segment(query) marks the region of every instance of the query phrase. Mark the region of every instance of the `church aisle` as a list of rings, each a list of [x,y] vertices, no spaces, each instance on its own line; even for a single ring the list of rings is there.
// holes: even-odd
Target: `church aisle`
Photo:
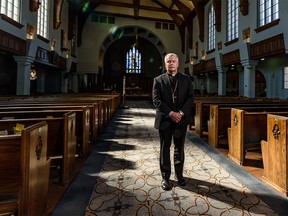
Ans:
[[[153,128],[155,111],[147,101],[127,101],[126,105],[130,108],[119,110],[115,115],[112,122],[106,129],[99,142],[94,146],[91,154],[80,170],[72,184],[54,210],[53,215],[83,215],[87,216],[100,215],[214,215],[284,215],[288,205],[288,200],[261,182],[246,171],[231,162],[224,156],[209,146],[190,132],[188,131],[185,148],[185,159],[184,174],[187,184],[182,187],[177,186],[176,181],[171,178],[173,189],[169,191],[163,191],[160,187],[161,176],[159,169],[159,146],[158,131]]]

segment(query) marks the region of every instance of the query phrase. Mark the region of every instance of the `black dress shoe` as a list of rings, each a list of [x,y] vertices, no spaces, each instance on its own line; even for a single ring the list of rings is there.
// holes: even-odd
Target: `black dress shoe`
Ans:
[[[169,180],[163,179],[161,182],[161,188],[164,190],[170,190],[171,189],[171,185]]]
[[[180,186],[185,186],[186,183],[184,177],[180,177],[178,178],[177,176],[176,181],[177,179],[177,184]]]

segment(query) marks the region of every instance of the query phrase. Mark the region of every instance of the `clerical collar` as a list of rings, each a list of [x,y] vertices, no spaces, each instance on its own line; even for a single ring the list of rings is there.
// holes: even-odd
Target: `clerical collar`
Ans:
[[[175,74],[167,72],[169,76],[174,76],[172,77],[176,76],[177,73],[173,73]]]

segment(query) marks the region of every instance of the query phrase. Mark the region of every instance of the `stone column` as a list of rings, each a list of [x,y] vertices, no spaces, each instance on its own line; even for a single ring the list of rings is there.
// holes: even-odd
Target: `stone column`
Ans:
[[[226,95],[226,76],[228,68],[227,67],[223,67],[219,66],[218,68],[217,66],[218,76],[218,95]]]
[[[31,63],[36,59],[28,56],[14,56],[14,58],[17,63],[17,80],[16,95],[30,95],[30,77]]]
[[[245,60],[241,62],[244,69],[244,76],[243,80],[244,90],[244,97],[250,98],[254,98],[255,96],[255,66],[257,65],[257,61],[249,60]]]

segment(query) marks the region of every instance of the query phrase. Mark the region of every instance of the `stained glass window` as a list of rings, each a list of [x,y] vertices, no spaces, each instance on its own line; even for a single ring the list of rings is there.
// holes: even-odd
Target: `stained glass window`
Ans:
[[[137,46],[134,46],[127,52],[126,57],[126,73],[129,74],[140,74],[141,72],[142,67],[141,66],[142,59],[141,58],[141,54],[136,47]]]

